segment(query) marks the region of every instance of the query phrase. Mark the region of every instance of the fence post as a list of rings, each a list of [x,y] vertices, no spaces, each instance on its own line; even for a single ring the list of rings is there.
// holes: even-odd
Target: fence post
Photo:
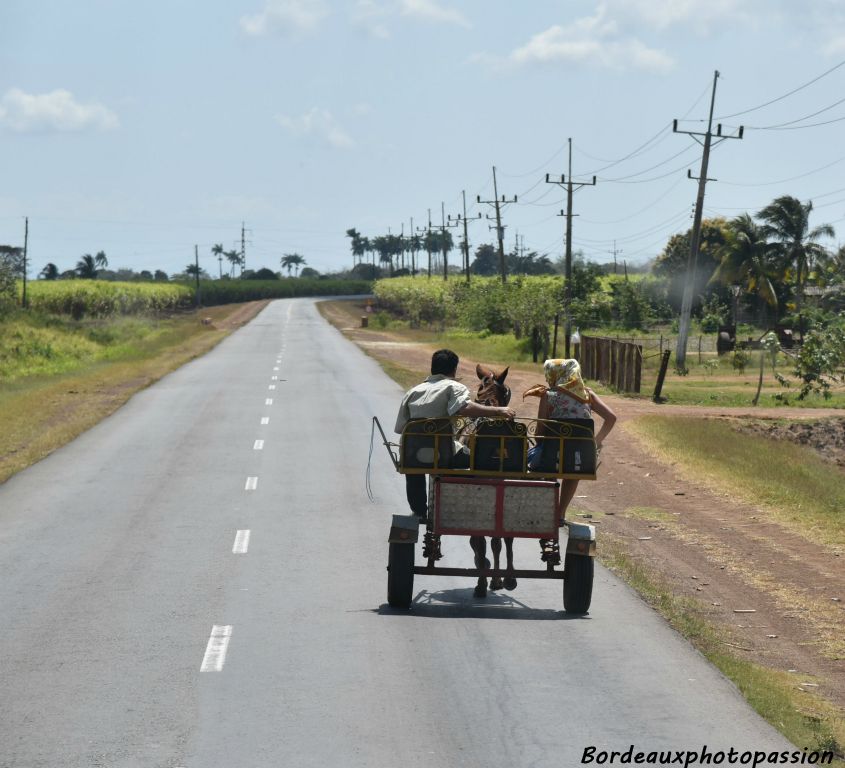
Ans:
[[[699,335],[698,340],[698,362],[700,366],[702,362],[702,337],[703,336]]]
[[[652,399],[656,404],[665,401],[661,396],[662,389],[668,367],[671,354],[671,350],[667,349],[662,353],[660,367],[657,380],[653,394]]]

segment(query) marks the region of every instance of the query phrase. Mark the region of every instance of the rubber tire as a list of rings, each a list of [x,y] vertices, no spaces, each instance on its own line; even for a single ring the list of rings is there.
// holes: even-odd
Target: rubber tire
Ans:
[[[415,544],[409,543],[390,543],[389,548],[387,597],[389,605],[394,608],[409,609],[413,596]]]
[[[565,558],[564,570],[565,576],[563,584],[563,601],[565,612],[572,614],[586,614],[590,609],[594,575],[594,561],[593,557],[568,553]]]

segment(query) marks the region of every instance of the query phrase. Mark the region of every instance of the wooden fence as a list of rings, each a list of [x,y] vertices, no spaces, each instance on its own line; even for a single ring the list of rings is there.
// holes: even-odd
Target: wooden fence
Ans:
[[[584,378],[596,380],[620,392],[640,393],[643,354],[641,345],[608,338],[581,336],[580,350],[578,356]]]

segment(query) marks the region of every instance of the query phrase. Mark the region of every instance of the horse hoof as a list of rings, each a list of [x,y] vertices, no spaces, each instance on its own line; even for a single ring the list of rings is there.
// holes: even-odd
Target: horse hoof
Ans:
[[[495,577],[490,579],[490,587],[489,585],[490,590],[495,591],[502,589],[503,585],[502,578]]]
[[[475,588],[473,593],[475,598],[485,598],[487,595],[487,588],[486,584],[482,585],[478,584]]]
[[[514,577],[505,577],[504,582],[504,588],[507,590],[514,590],[517,586],[517,579]]]

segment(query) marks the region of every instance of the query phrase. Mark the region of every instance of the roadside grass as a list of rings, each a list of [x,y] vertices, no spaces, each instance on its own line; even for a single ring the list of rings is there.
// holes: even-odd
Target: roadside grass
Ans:
[[[239,313],[243,316],[245,304],[202,309],[202,315],[212,320],[211,324],[202,324],[197,314],[191,313],[164,320],[118,321],[110,331],[109,324],[96,326],[99,343],[90,340],[89,328],[78,329],[76,338],[72,333],[58,334],[54,341],[64,351],[56,356],[59,361],[55,367],[45,366],[38,368],[38,375],[25,375],[25,371],[36,370],[19,355],[14,378],[0,377],[0,483],[68,442],[117,409],[135,393],[186,362],[207,352],[238,325],[218,329],[214,323],[226,326],[229,319]],[[79,338],[87,339],[80,346],[84,353],[76,357],[66,350],[73,350]],[[109,336],[111,343],[104,343],[104,336]],[[255,303],[256,311],[264,304]],[[0,325],[5,337],[5,325]]]
[[[845,546],[845,475],[818,457],[808,448],[784,441],[740,433],[723,420],[664,416],[643,416],[625,425],[626,430],[641,438],[661,460],[673,463],[690,480],[704,482],[718,492],[728,493],[765,510],[770,517],[804,538],[830,545]]]
[[[332,300],[319,305],[331,305],[331,311],[343,317],[348,326],[363,334],[384,332],[400,339],[438,347],[450,347],[461,357],[500,366],[508,365],[517,370],[538,372],[543,361],[533,362],[529,338],[516,339],[510,334],[493,334],[449,328],[410,328],[408,321],[395,319],[385,312],[369,313],[369,329],[360,329],[360,317],[367,313],[361,300]],[[700,359],[694,352],[687,355],[689,374],[681,377],[670,367],[661,395],[671,404],[734,407],[749,407],[757,389],[759,353],[752,351],[750,362],[743,372],[734,371],[731,356],[704,352]],[[759,407],[777,407],[786,404],[776,396],[787,396],[789,406],[805,408],[845,408],[845,385],[834,385],[830,400],[815,394],[800,402],[777,382],[767,361],[761,395],[758,403]],[[654,349],[644,349],[641,394],[629,397],[651,398],[656,382],[659,358]],[[782,353],[778,359],[778,371],[790,381],[790,360]],[[624,340],[632,338],[630,333],[618,334],[607,329],[590,330],[582,329],[582,333],[604,334]],[[557,352],[560,357],[564,355],[563,329],[559,332]],[[609,394],[611,390],[591,381],[589,385],[600,394]],[[646,334],[637,332],[635,338],[659,339],[658,333]],[[796,391],[799,384],[793,379]]]
[[[403,388],[407,390],[423,381],[429,375],[428,371],[410,369],[381,358],[374,358],[387,375],[399,384]]]
[[[650,605],[727,677],[732,681],[754,709],[798,747],[834,751],[842,761],[845,742],[845,724],[838,709],[821,697],[799,687],[801,682],[813,682],[807,676],[773,670],[745,660],[731,649],[741,647],[725,634],[725,628],[712,622],[701,605],[692,599],[675,596],[649,568],[628,555],[620,541],[609,535],[603,535],[600,556],[602,563],[622,577]]]
[[[7,383],[23,378],[65,374],[101,361],[130,359],[145,355],[159,346],[166,346],[181,336],[183,325],[178,317],[162,318],[131,316],[104,319],[75,321],[66,317],[52,316],[34,311],[25,313],[20,312],[0,323],[0,382]]]

